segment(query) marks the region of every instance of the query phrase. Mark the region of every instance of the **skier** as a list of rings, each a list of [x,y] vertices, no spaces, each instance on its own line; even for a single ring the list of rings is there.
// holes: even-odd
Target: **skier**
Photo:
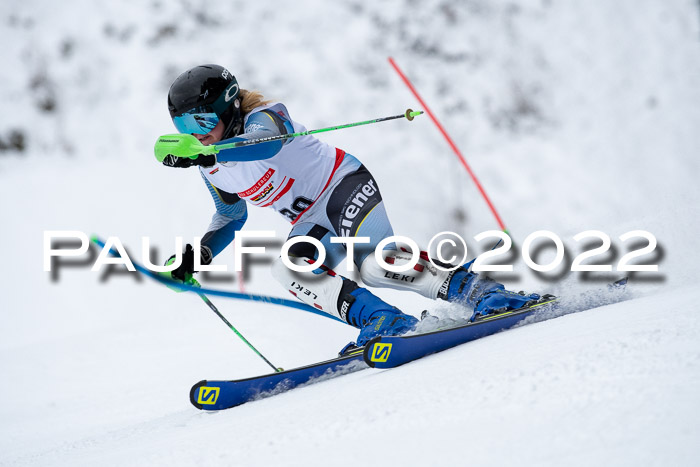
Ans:
[[[370,237],[370,243],[354,245],[353,259],[363,281],[369,286],[413,291],[429,298],[461,303],[473,309],[475,315],[519,308],[540,297],[536,294],[525,295],[507,291],[501,284],[461,267],[450,272],[437,269],[428,260],[427,253],[421,252],[421,260],[412,270],[399,274],[387,273],[376,261],[374,251],[379,242],[393,234],[378,184],[358,158],[308,135],[221,151],[216,155],[201,155],[194,159],[167,155],[162,164],[171,167],[197,167],[215,203],[216,211],[197,253],[189,243],[184,250],[182,264],[170,273],[173,279],[186,282],[194,272],[194,254],[200,255],[201,264],[206,265],[230,243],[247,220],[246,203],[254,206],[271,207],[287,218],[293,225],[288,237],[309,236],[319,240],[326,247],[326,261],[312,272],[302,273],[293,272],[278,258],[271,267],[273,276],[301,301],[361,329],[356,345],[361,346],[376,335],[399,335],[414,329],[417,319],[388,304],[354,281],[336,274],[333,269],[346,255],[345,244],[330,242],[331,237]],[[284,104],[265,100],[260,93],[240,89],[237,80],[228,70],[218,65],[202,65],[190,69],[176,78],[169,90],[168,105],[173,122],[179,133],[192,134],[204,145],[241,141],[305,131],[305,127],[292,119]],[[289,249],[289,260],[296,264],[313,264],[319,255],[312,244],[299,242]],[[385,248],[383,255],[387,263],[406,264],[410,258],[392,243]],[[174,254],[166,264],[171,264],[175,258]]]

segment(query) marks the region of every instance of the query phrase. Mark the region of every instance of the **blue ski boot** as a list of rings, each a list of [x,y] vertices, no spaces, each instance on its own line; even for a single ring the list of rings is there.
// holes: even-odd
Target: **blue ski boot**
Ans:
[[[506,290],[504,286],[487,276],[481,276],[464,268],[459,268],[448,278],[447,287],[443,288],[438,297],[450,302],[454,302],[473,308],[473,314],[469,321],[474,321],[477,317],[521,308],[529,305],[540,299],[540,295],[521,292],[517,293]]]
[[[355,348],[363,346],[370,340],[377,336],[390,336],[403,334],[414,329],[419,320],[412,316],[404,314],[397,308],[388,304],[367,290],[356,285],[353,281],[344,279],[344,285],[339,298],[339,309],[348,324],[361,329],[356,343],[350,343],[341,351],[341,355],[346,354]],[[344,314],[342,310],[347,310]]]

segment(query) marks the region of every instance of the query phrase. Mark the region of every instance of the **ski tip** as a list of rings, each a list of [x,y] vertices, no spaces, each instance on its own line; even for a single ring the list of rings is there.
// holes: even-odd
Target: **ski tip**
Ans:
[[[190,391],[190,401],[194,407],[200,410],[204,410],[202,404],[197,401],[201,398],[199,396],[200,388],[206,386],[207,382],[206,380],[202,380],[193,386]]]
[[[381,336],[377,336],[369,341],[364,347],[363,354],[363,359],[368,366],[372,368],[376,367],[375,359],[373,357],[373,350],[376,344],[381,343]]]

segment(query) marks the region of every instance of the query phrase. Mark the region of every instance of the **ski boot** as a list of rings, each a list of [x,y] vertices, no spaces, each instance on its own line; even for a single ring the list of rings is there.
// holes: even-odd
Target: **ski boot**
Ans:
[[[462,267],[456,270],[450,279],[445,292],[441,297],[447,301],[461,304],[472,308],[473,313],[469,321],[491,314],[504,312],[525,307],[535,303],[541,298],[539,294],[527,294],[521,291],[517,293],[506,290],[504,286],[487,276],[481,276]]]
[[[356,349],[365,345],[371,339],[378,336],[389,336],[400,335],[413,330],[418,322],[417,318],[403,313],[397,308],[388,304],[374,295],[365,288],[358,287],[343,296],[343,301],[349,304],[347,308],[344,302],[340,307],[347,309],[346,322],[361,329],[356,342],[352,342],[345,346],[338,355],[347,355]]]

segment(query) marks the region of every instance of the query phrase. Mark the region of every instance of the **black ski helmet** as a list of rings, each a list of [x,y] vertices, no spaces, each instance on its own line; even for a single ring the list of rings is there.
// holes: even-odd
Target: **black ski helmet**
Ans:
[[[176,78],[170,88],[168,95],[168,108],[172,119],[185,113],[198,113],[213,112],[223,121],[224,125],[223,139],[232,137],[241,133],[243,120],[241,113],[241,100],[239,96],[239,86],[235,77],[228,70],[221,66],[212,64],[193,67]]]

